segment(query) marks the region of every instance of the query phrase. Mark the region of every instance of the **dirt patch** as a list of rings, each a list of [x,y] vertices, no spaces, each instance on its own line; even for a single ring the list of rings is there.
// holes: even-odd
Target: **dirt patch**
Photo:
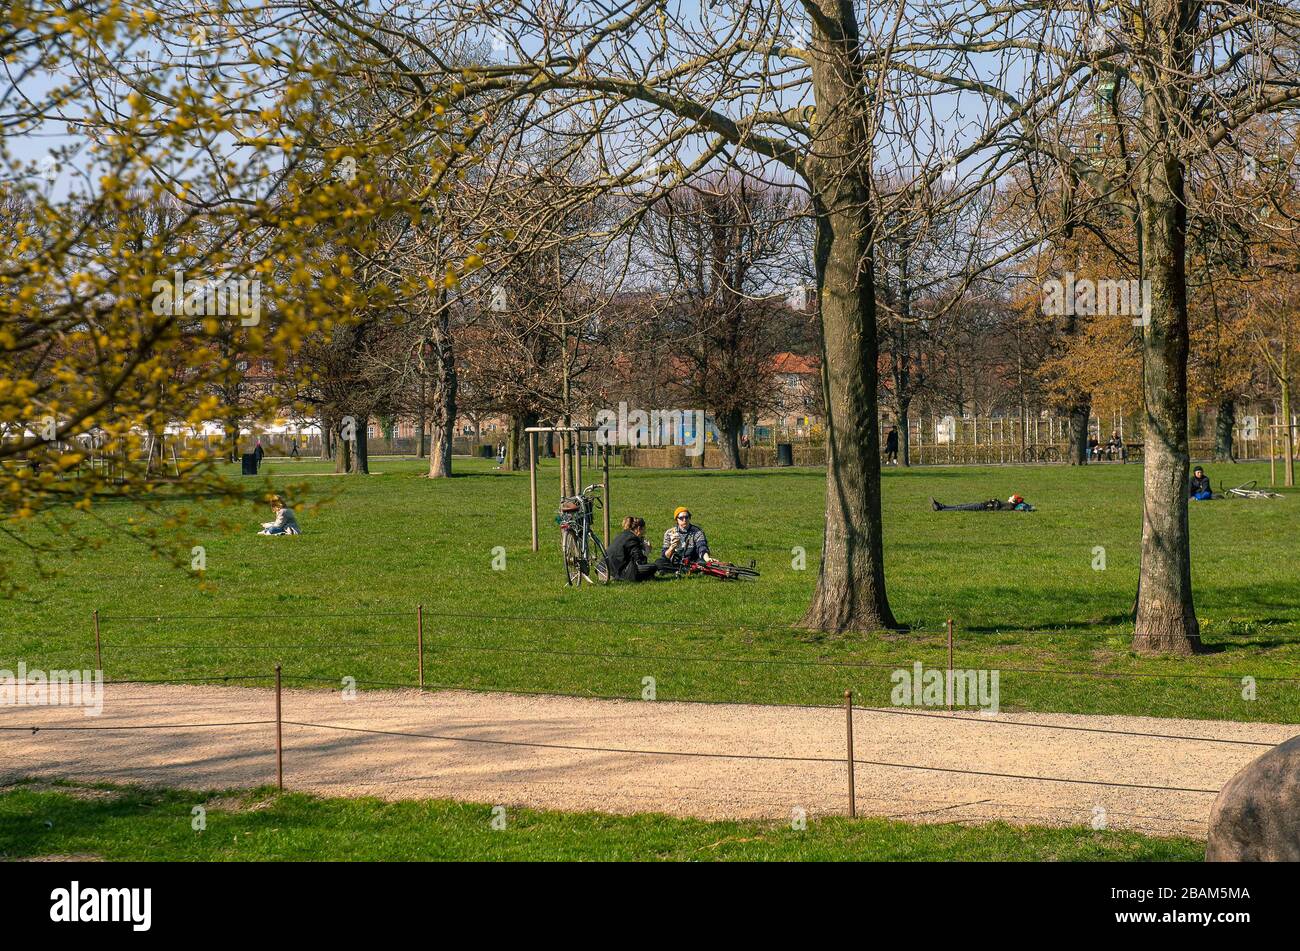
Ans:
[[[86,853],[87,854],[48,855],[1,859],[0,861],[19,862],[101,862],[105,860],[100,856]]]
[[[121,790],[95,788],[91,786],[34,781],[0,786],[0,793],[21,790],[36,792],[52,792],[62,794],[75,799],[93,801],[109,801],[121,798],[123,794]]]
[[[282,699],[285,788],[329,796],[373,796],[386,799],[446,798],[503,805],[619,813],[656,812],[703,818],[789,818],[847,813],[845,712],[836,709],[608,700],[463,692],[363,691],[350,700],[336,691],[286,690]],[[989,822],[1106,827],[1202,837],[1217,790],[1248,761],[1300,731],[1295,725],[1056,714],[1004,713],[992,716],[885,709],[854,712],[857,813],[920,822]],[[264,786],[276,779],[274,692],[240,687],[109,684],[101,717],[87,718],[74,708],[0,706],[0,724],[43,728],[9,733],[0,782],[26,776],[136,783],[202,790]]]
[[[229,813],[242,813],[259,811],[270,807],[274,804],[274,800],[269,798],[257,799],[250,799],[245,796],[231,796],[214,797],[200,804],[208,811],[217,811]]]

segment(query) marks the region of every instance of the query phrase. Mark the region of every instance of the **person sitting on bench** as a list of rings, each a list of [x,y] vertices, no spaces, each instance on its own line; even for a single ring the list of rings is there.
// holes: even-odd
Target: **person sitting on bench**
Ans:
[[[1213,498],[1211,483],[1201,466],[1196,466],[1189,484],[1189,500],[1209,500]]]
[[[1005,502],[995,498],[982,502],[978,502],[955,505],[944,505],[931,498],[931,503],[933,511],[1011,511],[1030,512],[1035,511],[1034,507],[1025,501],[1023,497],[1017,494],[1013,494]]]
[[[624,517],[622,524],[623,531],[612,540],[605,559],[605,568],[611,580],[618,580],[636,582],[652,578],[657,570],[656,565],[648,562],[647,543],[644,537],[645,519],[634,516]]]

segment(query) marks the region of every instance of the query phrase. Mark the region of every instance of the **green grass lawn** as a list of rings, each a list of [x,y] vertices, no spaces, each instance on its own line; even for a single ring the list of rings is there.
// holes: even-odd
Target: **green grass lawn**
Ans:
[[[619,816],[506,809],[503,829],[493,829],[491,805],[436,801],[383,802],[373,799],[320,798],[265,790],[201,793],[105,786],[62,784],[0,788],[0,859],[56,855],[95,856],[114,861],[431,860],[631,860],[716,861],[724,860],[1201,861],[1205,845],[1186,838],[1153,838],[1128,832],[1014,827],[1000,823],[976,827],[912,824],[878,819],[810,818],[802,831],[776,822],[709,822],[656,815]],[[206,828],[195,830],[193,807],[204,806]]]
[[[566,589],[553,517],[559,470],[553,462],[542,471],[542,551],[529,551],[527,474],[496,472],[491,461],[458,459],[453,480],[424,480],[422,461],[375,459],[372,478],[329,477],[318,460],[269,461],[265,471],[276,488],[307,478],[310,499],[332,495],[330,503],[303,516],[303,537],[258,537],[253,533],[268,514],[261,502],[246,507],[246,532],[205,537],[209,592],[196,579],[120,539],[62,558],[57,576],[0,605],[0,668],[93,666],[92,609],[100,609],[106,674],[112,679],[264,674],[278,661],[295,684],[335,683],[344,675],[366,682],[415,683],[415,604],[425,605],[426,680],[433,685],[638,697],[645,677],[655,677],[658,698],[836,704],[846,688],[862,703],[888,704],[891,668],[945,663],[944,621],[956,619],[956,666],[998,668],[1003,709],[1183,716],[1300,722],[1300,680],[1300,661],[1300,565],[1295,557],[1300,499],[1193,503],[1191,517],[1197,606],[1209,654],[1187,659],[1142,659],[1130,653],[1128,619],[1137,576],[1142,474],[1139,466],[890,469],[883,476],[887,572],[894,613],[913,630],[905,634],[829,637],[793,630],[815,584],[824,507],[824,472],[808,468],[740,473],[614,469],[613,512],[642,514],[658,539],[678,504],[689,504],[718,557],[757,564],[763,577],[752,585],[695,579]],[[1015,492],[1039,506],[1037,514],[933,513],[928,498],[957,503]],[[1268,481],[1266,465],[1210,466],[1212,479]],[[98,513],[110,523],[140,514],[133,505],[107,504]],[[1257,677],[1257,700],[1242,699],[1242,676]],[[1095,679],[1062,671],[1152,675]],[[793,567],[795,547],[807,550],[806,570]],[[496,546],[505,550],[505,571],[492,569]],[[1094,570],[1097,548],[1105,549],[1105,570]],[[22,555],[6,540],[4,554]]]

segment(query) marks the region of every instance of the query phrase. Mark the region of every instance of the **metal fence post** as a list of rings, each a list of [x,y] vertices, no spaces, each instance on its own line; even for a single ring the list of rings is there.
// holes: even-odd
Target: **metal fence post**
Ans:
[[[844,695],[845,699],[847,743],[847,759],[849,810],[850,818],[856,818],[855,774],[854,757],[852,690],[846,690]]]
[[[275,704],[276,726],[276,757],[277,787],[282,791],[284,787],[283,780],[282,714],[282,699],[281,666],[278,662],[275,666]]]
[[[99,617],[98,609],[94,609],[93,614],[93,621],[95,641],[96,665],[96,670],[102,674],[103,669],[102,664],[102,656]]]
[[[417,643],[418,665],[418,684],[421,691],[424,686],[424,662],[423,639],[423,604],[417,605]]]
[[[603,449],[603,510],[604,546],[609,547],[611,536],[610,474],[609,461],[611,449],[606,445]]]
[[[947,622],[947,643],[948,665],[947,680],[946,684],[947,692],[947,708],[950,713],[953,709],[954,679],[953,652],[953,619],[949,618]]]

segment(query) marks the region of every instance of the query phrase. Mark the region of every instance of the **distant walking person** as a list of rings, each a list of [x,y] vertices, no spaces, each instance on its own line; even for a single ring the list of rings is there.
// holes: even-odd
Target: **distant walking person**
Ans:
[[[887,434],[885,450],[886,464],[898,465],[898,451],[899,437],[897,427],[892,427]]]

